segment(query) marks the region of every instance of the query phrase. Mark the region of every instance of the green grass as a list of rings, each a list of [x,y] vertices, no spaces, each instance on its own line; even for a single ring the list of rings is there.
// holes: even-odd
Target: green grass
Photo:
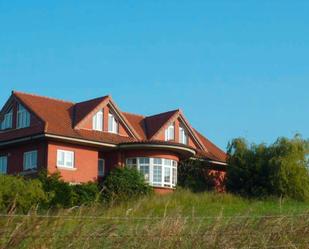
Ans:
[[[182,190],[166,196],[154,196],[111,207],[105,207],[98,205],[90,207],[75,208],[68,210],[61,210],[38,214],[33,212],[27,216],[0,217],[0,248],[129,248],[248,248],[309,248],[309,204],[290,200],[271,199],[262,201],[245,199],[227,194],[206,193],[196,194]]]

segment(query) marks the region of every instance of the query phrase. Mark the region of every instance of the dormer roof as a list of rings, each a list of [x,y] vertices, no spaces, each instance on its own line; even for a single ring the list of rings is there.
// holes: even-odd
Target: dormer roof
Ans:
[[[11,96],[8,102],[14,99],[20,102],[42,121],[43,125],[40,127],[34,127],[12,131],[5,133],[0,133],[0,142],[40,133],[69,137],[69,138],[84,139],[99,142],[114,144],[116,145],[124,143],[141,143],[149,141],[158,141],[157,135],[169,122],[173,122],[178,118],[185,126],[198,145],[198,155],[214,160],[226,162],[226,154],[201,134],[191,127],[191,126],[184,116],[181,110],[175,110],[146,117],[146,116],[124,112],[118,108],[109,95],[77,103],[25,93],[13,91]],[[131,134],[129,137],[110,133],[91,130],[79,129],[78,126],[81,122],[95,111],[97,107],[104,104],[108,104],[113,111],[126,126]]]

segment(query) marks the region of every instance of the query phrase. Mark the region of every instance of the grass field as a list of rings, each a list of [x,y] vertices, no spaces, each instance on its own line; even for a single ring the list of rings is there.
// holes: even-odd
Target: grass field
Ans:
[[[60,210],[56,212],[40,213],[33,212],[25,217],[14,214],[0,216],[0,248],[129,248],[234,248],[309,248],[309,204],[287,200],[279,200],[275,199],[262,201],[253,200],[251,201],[230,195],[209,193],[197,194],[182,190],[167,196],[155,196],[108,208],[98,205],[90,207],[75,208],[68,210]]]

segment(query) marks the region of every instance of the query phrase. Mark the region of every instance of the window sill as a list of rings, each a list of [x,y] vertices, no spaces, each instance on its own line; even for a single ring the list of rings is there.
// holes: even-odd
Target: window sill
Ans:
[[[28,175],[37,173],[39,171],[36,169],[31,169],[33,170],[29,170],[18,173],[21,175]]]
[[[62,170],[75,171],[78,169],[76,168],[70,168],[61,166],[57,166],[58,169]]]

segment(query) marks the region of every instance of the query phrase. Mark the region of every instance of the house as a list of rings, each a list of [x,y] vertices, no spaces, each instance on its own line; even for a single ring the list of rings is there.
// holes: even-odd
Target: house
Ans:
[[[226,163],[226,154],[191,126],[180,109],[151,116],[145,116],[123,112],[119,109],[110,96],[106,96],[77,103],[13,91],[0,113],[1,128],[0,133],[0,172],[5,174],[34,175],[41,169],[47,169],[49,173],[59,172],[65,181],[76,184],[92,181],[98,181],[114,167],[121,166],[135,167],[144,174],[146,181],[159,192],[168,192],[173,190],[177,183],[177,166],[180,160],[191,158],[196,158],[204,161],[213,166],[218,173]]]

